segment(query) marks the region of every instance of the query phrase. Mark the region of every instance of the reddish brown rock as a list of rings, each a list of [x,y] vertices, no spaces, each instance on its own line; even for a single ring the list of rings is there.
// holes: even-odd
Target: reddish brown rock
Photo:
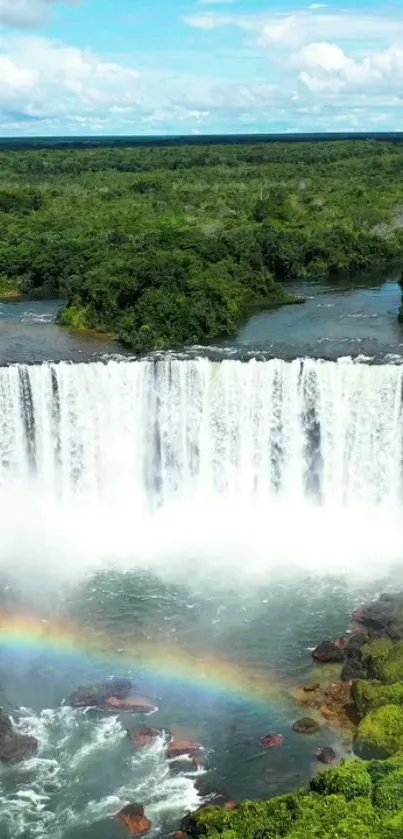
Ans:
[[[157,707],[148,699],[141,697],[137,697],[135,696],[122,699],[115,696],[111,696],[106,700],[105,705],[106,708],[111,710],[128,711],[134,713],[149,713],[157,710]]]
[[[281,734],[273,733],[269,733],[260,739],[259,744],[265,749],[275,748],[279,747],[283,745],[283,737]]]
[[[237,802],[231,800],[224,803],[223,808],[225,810],[233,810],[238,808],[238,806]]]
[[[174,839],[187,839],[188,835],[188,834],[183,831],[177,831],[174,835]]]
[[[337,761],[337,756],[334,750],[330,747],[323,747],[315,750],[315,754],[318,760],[325,764],[331,764]]]
[[[302,687],[303,691],[307,693],[310,693],[315,691],[319,689],[321,683],[317,682],[310,682],[312,683],[304,684]]]
[[[309,707],[317,709],[328,722],[333,725],[339,727],[350,728],[354,727],[358,724],[358,720],[354,702],[351,693],[351,682],[340,681],[329,684],[325,686],[321,686],[315,691],[304,693],[299,697],[299,702],[304,708]]]
[[[202,748],[200,744],[195,743],[189,740],[179,741],[172,740],[168,746],[167,755],[168,759],[177,758],[186,756],[196,758],[199,756],[200,749]]]
[[[128,730],[128,735],[131,742],[136,748],[146,748],[152,746],[161,734],[161,731],[158,729],[139,724]]]
[[[334,639],[327,639],[323,641],[313,650],[312,655],[315,660],[324,663],[338,663],[343,661],[345,657],[345,651],[349,640],[344,636],[339,636]]]
[[[129,804],[118,813],[115,818],[127,827],[132,834],[136,836],[142,836],[149,832],[152,827],[151,821],[145,817],[143,804]]]

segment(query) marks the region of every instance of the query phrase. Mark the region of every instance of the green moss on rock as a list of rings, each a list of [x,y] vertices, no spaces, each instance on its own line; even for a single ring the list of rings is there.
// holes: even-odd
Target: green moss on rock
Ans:
[[[356,748],[358,753],[364,757],[386,757],[395,753],[403,750],[403,708],[393,704],[389,704],[372,710],[368,714],[361,722],[358,728],[356,740]]]
[[[355,798],[347,798],[340,794],[299,793],[283,796],[268,802],[244,802],[238,810],[222,813],[220,823],[213,812],[214,808],[207,808],[194,815],[188,832],[191,839],[207,836],[211,839],[287,839],[354,839],[382,839],[382,820],[380,814],[374,806],[369,795]]]
[[[374,785],[373,802],[376,807],[383,812],[398,812],[402,810],[403,806],[403,768],[387,774],[378,779]]]
[[[348,800],[360,796],[370,796],[372,788],[371,776],[368,773],[366,765],[360,760],[356,759],[343,763],[339,766],[334,767],[323,773],[320,773],[313,778],[310,785],[311,790],[323,795],[338,794],[342,794]]]
[[[360,717],[364,717],[370,710],[389,704],[403,706],[403,683],[399,682],[392,684],[383,684],[377,681],[371,681],[357,680],[352,687],[352,694],[355,705]]]
[[[390,683],[403,682],[403,641],[394,642],[389,639],[377,639],[362,647],[362,656],[364,660],[367,660],[369,673],[373,678],[385,683]]]

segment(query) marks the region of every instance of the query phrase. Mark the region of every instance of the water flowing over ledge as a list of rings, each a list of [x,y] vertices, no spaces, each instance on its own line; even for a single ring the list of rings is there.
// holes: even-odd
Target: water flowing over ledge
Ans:
[[[13,553],[13,527],[18,529],[21,552],[20,512],[31,529],[26,541],[36,533],[42,552],[67,539],[91,552],[102,549],[132,556],[136,552],[192,553],[197,547],[205,557],[209,531],[212,545],[234,559],[234,545],[248,544],[248,552],[267,550],[278,558],[293,552],[310,554],[335,551],[329,540],[338,539],[337,552],[344,551],[347,559],[370,550],[396,558],[403,549],[396,529],[403,503],[403,430],[402,417],[403,366],[397,365],[372,365],[311,360],[251,362],[165,359],[158,360],[80,364],[17,365],[0,369],[0,498],[6,517],[2,550]]]

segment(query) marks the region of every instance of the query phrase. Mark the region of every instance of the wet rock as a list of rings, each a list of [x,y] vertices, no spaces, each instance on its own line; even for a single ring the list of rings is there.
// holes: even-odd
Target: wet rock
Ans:
[[[125,711],[136,713],[149,713],[158,710],[151,700],[141,697],[132,696],[122,699],[112,694],[105,702],[105,708],[110,710]]]
[[[127,827],[132,834],[137,836],[141,836],[149,832],[152,827],[151,821],[145,817],[143,805],[134,803],[136,804],[130,804],[125,807],[117,814],[115,818]]]
[[[194,768],[198,771],[202,771],[205,767],[205,758],[200,755],[193,757],[192,764]]]
[[[345,657],[345,651],[349,640],[345,636],[340,636],[335,639],[325,639],[313,650],[312,655],[315,660],[324,663],[338,663],[343,661]]]
[[[334,750],[330,747],[322,747],[315,750],[315,754],[318,760],[325,764],[331,764],[337,762],[337,756]]]
[[[334,726],[350,728],[355,727],[358,721],[356,708],[351,693],[351,682],[345,682],[341,681],[318,687],[317,691],[302,694],[299,699],[300,704],[304,707],[309,707],[317,709],[327,721]]]
[[[226,809],[234,809],[238,806],[231,797],[229,791],[225,788],[220,788],[214,785],[203,776],[203,777],[195,781],[195,787],[201,796],[206,800],[202,806],[210,806],[208,805],[220,806]]]
[[[187,839],[188,835],[188,834],[181,830],[182,831],[177,831],[174,835],[174,839]]]
[[[310,683],[305,684],[302,686],[302,690],[307,693],[310,693],[315,691],[319,689],[320,687],[320,683],[318,682],[312,682]]]
[[[386,631],[390,637],[398,640],[403,638],[403,592],[392,594],[383,594],[375,601],[356,610],[353,614],[352,619],[372,629]]]
[[[30,757],[37,753],[38,746],[38,741],[35,737],[27,735],[23,735],[16,731],[10,718],[3,709],[0,708],[0,761],[8,763],[11,762],[17,762]]]
[[[313,734],[317,733],[320,729],[320,725],[313,719],[309,717],[303,717],[295,722],[292,727],[292,730],[297,733],[306,734]]]
[[[266,749],[275,748],[279,747],[283,745],[283,735],[276,733],[269,733],[261,738],[259,742],[262,748]]]
[[[149,727],[149,726],[139,724],[131,728],[128,732],[129,739],[136,748],[144,748],[151,747],[161,735],[161,731],[158,729]]]
[[[133,684],[130,679],[120,678],[116,678],[100,683],[93,683],[81,686],[69,697],[68,704],[76,708],[83,707],[96,707],[103,708],[110,697],[115,697],[122,700],[129,696],[133,688]]]
[[[192,833],[192,824],[194,824],[194,818],[199,813],[212,806],[221,807],[225,810],[233,810],[238,808],[238,803],[230,798],[226,790],[213,790],[204,803],[192,813],[187,813],[185,817],[182,820],[180,833],[185,835],[186,837]]]
[[[179,741],[172,740],[168,745],[167,754],[167,759],[172,759],[182,757],[190,757],[197,758],[201,749],[201,745],[193,742],[189,740]]]

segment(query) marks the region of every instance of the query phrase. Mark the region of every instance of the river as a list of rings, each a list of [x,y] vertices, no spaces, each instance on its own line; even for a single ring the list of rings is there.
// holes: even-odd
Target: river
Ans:
[[[323,637],[347,631],[353,607],[377,592],[402,584],[402,329],[395,320],[400,297],[394,274],[379,283],[370,277],[353,287],[305,286],[306,304],[252,316],[233,342],[136,360],[99,338],[72,335],[54,324],[58,304],[38,302],[0,304],[0,471],[2,607],[0,630],[0,700],[22,730],[39,737],[39,756],[0,772],[0,826],[3,839],[118,839],[123,829],[111,818],[125,803],[141,800],[158,836],[168,839],[178,827],[182,814],[199,802],[195,781],[202,775],[189,763],[173,765],[166,759],[166,741],[161,737],[150,752],[134,752],[124,730],[138,720],[200,741],[206,750],[205,781],[237,798],[268,796],[306,782],[316,767],[314,747],[330,744],[342,754],[350,746],[328,725],[310,739],[292,732],[292,722],[302,714],[293,697],[293,686],[316,677],[310,651]],[[132,676],[139,694],[150,697],[159,710],[149,718],[73,710],[63,702],[78,684],[113,675]],[[283,734],[283,747],[263,752],[258,739],[270,731]]]

